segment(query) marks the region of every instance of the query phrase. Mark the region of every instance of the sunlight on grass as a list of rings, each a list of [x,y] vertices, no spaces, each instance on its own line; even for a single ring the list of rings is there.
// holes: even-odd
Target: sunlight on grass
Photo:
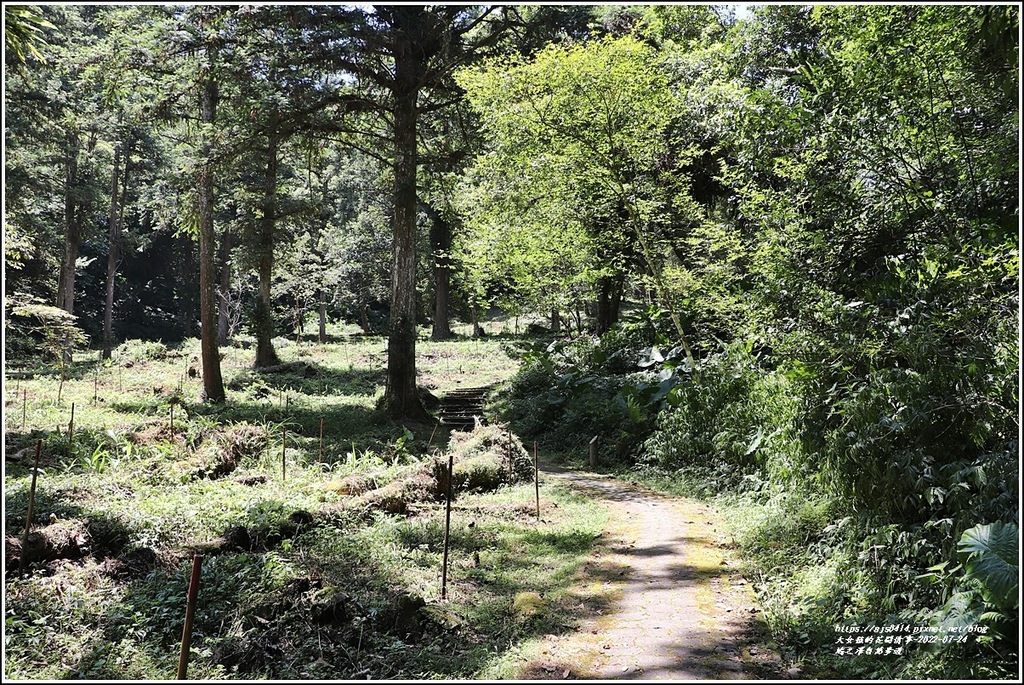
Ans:
[[[452,511],[446,599],[440,598],[445,514],[442,503],[423,500],[402,517],[348,508],[337,484],[352,476],[369,473],[378,487],[411,474],[443,451],[447,438],[434,427],[410,433],[383,418],[375,407],[383,388],[386,357],[383,338],[344,338],[337,332],[331,343],[276,341],[285,372],[264,375],[251,370],[253,350],[228,345],[221,360],[229,398],[222,407],[201,405],[197,339],[176,347],[133,341],[121,346],[110,363],[101,363],[96,353],[79,354],[63,376],[46,367],[5,387],[7,454],[4,519],[9,532],[23,527],[35,442],[42,439],[43,451],[35,498],[35,530],[44,535],[64,525],[84,537],[73,557],[36,561],[28,577],[7,579],[7,677],[166,679],[175,666],[191,550],[208,549],[189,676],[207,679],[239,677],[322,678],[367,672],[390,678],[470,678],[510,671],[521,646],[549,633],[570,630],[586,613],[586,602],[570,588],[606,516],[596,504],[554,484],[541,484],[542,521],[537,521],[533,483],[459,496]],[[420,383],[438,395],[455,388],[488,386],[508,378],[517,368],[496,338],[418,342]],[[396,597],[423,604],[415,619],[404,619]],[[536,606],[527,613],[515,607],[516,596],[536,596]]]

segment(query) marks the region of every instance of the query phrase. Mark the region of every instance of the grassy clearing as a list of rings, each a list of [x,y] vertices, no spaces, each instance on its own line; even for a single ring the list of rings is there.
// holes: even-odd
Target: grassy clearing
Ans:
[[[383,338],[348,339],[340,329],[328,344],[275,340],[286,373],[254,374],[245,340],[223,350],[222,367],[229,399],[223,407],[198,405],[198,340],[172,348],[155,343],[128,342],[107,366],[93,353],[78,355],[64,373],[45,367],[5,384],[5,524],[7,555],[5,638],[7,678],[167,679],[176,668],[191,553],[203,550],[202,586],[192,642],[189,678],[469,678],[510,674],[518,647],[545,634],[569,630],[593,608],[568,588],[605,519],[600,507],[554,484],[541,484],[542,521],[535,520],[533,483],[459,495],[453,508],[447,599],[440,598],[444,511],[441,503],[425,497],[400,517],[352,505],[356,498],[335,485],[360,474],[383,486],[446,454],[449,435],[437,426],[398,426],[377,412],[387,362]],[[421,383],[438,396],[453,388],[489,385],[509,377],[515,366],[493,339],[419,343]],[[24,523],[35,441],[44,443],[33,524],[40,535],[63,530],[70,542],[60,555],[31,562],[29,574],[19,578],[12,553]],[[71,403],[75,406],[74,430],[69,442]]]

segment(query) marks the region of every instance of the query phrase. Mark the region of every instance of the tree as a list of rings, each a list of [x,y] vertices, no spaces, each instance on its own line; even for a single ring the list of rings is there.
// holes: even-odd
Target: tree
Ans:
[[[631,231],[664,307],[672,314],[679,342],[693,359],[664,274],[655,221],[666,198],[655,178],[646,170],[657,169],[666,150],[664,134],[670,120],[673,102],[665,75],[659,70],[653,50],[631,37],[593,41],[585,45],[549,46],[531,59],[496,60],[480,68],[463,70],[458,78],[495,146],[495,157],[505,179],[513,178],[517,168],[528,170],[512,192],[526,193],[523,202],[537,205],[549,202],[568,203],[578,208],[596,202],[605,210],[601,215],[613,223],[620,222]],[[680,156],[691,154],[685,148],[679,151]]]
[[[26,6],[8,5],[4,7],[5,50],[13,59],[8,61],[24,66],[29,54],[42,62],[47,61],[39,48],[46,45],[45,30],[57,28],[46,19],[40,7],[36,6]]]
[[[201,349],[203,373],[203,400],[213,402],[224,402],[225,396],[220,369],[217,335],[217,309],[215,260],[214,197],[213,148],[212,129],[216,121],[218,84],[212,73],[201,73],[199,84],[200,92],[200,121],[206,125],[200,151],[202,159],[197,176],[197,210],[199,226]],[[216,59],[216,51],[210,54],[211,61]]]
[[[340,47],[331,64],[358,77],[365,96],[361,102],[387,117],[387,138],[391,144],[393,261],[388,349],[388,377],[384,401],[388,413],[396,419],[427,420],[416,387],[415,345],[416,341],[416,230],[418,210],[417,175],[419,160],[417,133],[421,110],[448,107],[447,101],[430,102],[431,90],[444,84],[454,70],[498,42],[503,29],[505,12],[498,7],[444,6],[376,6],[371,10],[339,8],[332,10],[334,41]],[[379,135],[363,130],[379,139]]]

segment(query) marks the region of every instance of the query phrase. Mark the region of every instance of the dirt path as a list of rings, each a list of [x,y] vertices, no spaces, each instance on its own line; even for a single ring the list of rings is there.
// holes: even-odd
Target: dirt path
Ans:
[[[689,500],[668,498],[605,476],[550,468],[545,470],[548,479],[557,479],[598,499],[609,510],[609,521],[595,556],[587,563],[579,583],[591,594],[602,594],[612,600],[609,611],[573,634],[545,637],[538,656],[525,666],[521,677],[553,679],[569,677],[593,679],[687,680],[756,678],[753,672],[773,658],[752,646],[751,629],[757,617],[756,601],[748,584],[727,562],[731,541],[708,506]]]

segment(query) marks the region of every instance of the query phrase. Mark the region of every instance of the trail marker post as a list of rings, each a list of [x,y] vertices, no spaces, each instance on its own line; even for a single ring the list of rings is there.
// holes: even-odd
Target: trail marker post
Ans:
[[[177,679],[182,680],[186,679],[192,630],[199,587],[202,559],[202,555],[194,554],[187,598],[185,622],[183,629],[177,674]]]

